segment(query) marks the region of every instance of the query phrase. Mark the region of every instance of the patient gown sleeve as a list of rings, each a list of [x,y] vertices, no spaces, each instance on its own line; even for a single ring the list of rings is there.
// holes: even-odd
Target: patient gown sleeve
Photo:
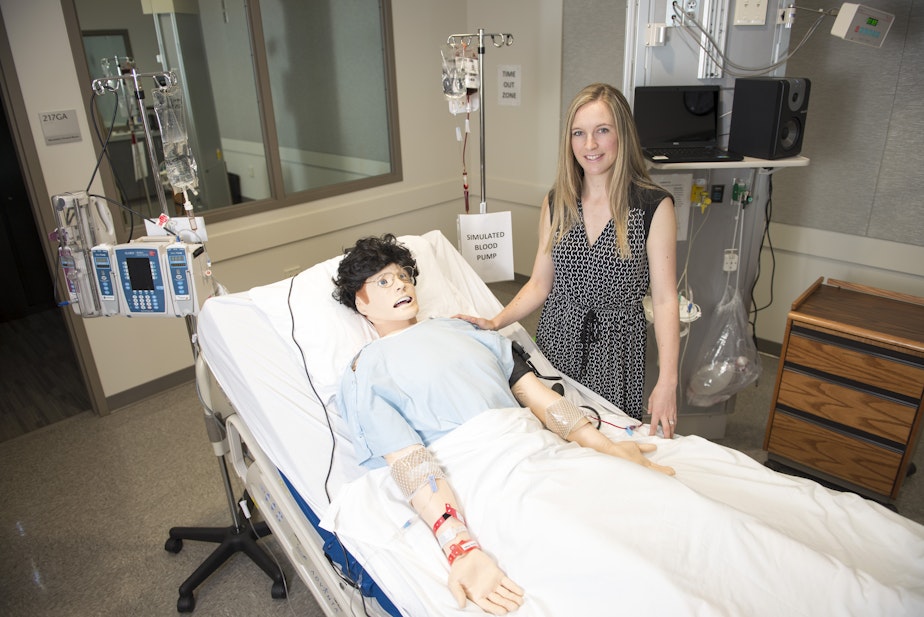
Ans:
[[[414,444],[422,444],[422,439],[398,409],[403,396],[383,367],[376,363],[364,362],[362,369],[355,371],[349,368],[345,372],[340,391],[342,412],[350,428],[358,462],[369,469],[386,465],[383,456]]]

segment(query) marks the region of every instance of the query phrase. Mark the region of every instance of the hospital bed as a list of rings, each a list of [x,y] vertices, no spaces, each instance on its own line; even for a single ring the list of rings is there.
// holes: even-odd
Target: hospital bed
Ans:
[[[564,378],[566,396],[600,413],[602,430],[611,438],[649,441],[659,446],[652,459],[677,471],[670,477],[560,441],[524,409],[487,410],[435,443],[431,448],[446,470],[474,535],[527,594],[518,615],[608,614],[739,615],[924,614],[924,528],[871,501],[769,470],[741,453],[691,435],[665,441],[575,383]],[[284,281],[205,301],[198,320],[200,390],[218,389],[231,405],[225,418],[232,466],[294,568],[327,615],[454,615],[481,612],[471,603],[459,610],[446,585],[449,568],[431,532],[413,513],[384,468],[366,472],[358,466],[334,397],[340,375],[358,349],[375,337],[367,322],[330,298],[338,256]],[[415,255],[421,272],[417,286],[422,318],[460,313],[494,315],[501,305],[452,245],[438,232],[400,238]],[[540,374],[552,376],[555,372],[518,324],[502,331],[525,347]]]

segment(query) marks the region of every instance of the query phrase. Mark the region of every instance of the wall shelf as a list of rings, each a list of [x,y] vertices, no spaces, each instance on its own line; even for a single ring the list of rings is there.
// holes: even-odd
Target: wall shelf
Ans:
[[[742,161],[663,163],[658,163],[647,161],[649,168],[664,171],[696,170],[705,169],[740,169],[773,168],[804,167],[809,165],[810,159],[803,156],[799,156],[772,160],[755,158],[746,156]]]

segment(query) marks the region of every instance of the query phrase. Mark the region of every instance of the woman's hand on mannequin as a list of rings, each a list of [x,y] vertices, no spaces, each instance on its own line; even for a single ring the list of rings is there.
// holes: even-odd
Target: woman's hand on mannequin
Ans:
[[[490,319],[462,314],[457,314],[452,317],[458,319],[460,319],[468,322],[483,330],[497,330],[494,319]]]

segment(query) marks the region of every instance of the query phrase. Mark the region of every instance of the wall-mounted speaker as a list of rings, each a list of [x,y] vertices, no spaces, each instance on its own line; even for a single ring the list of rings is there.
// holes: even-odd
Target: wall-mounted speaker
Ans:
[[[804,136],[811,81],[804,78],[766,78],[740,78],[735,80],[734,95],[728,149],[746,156],[767,159],[777,159],[795,156],[800,153]]]

